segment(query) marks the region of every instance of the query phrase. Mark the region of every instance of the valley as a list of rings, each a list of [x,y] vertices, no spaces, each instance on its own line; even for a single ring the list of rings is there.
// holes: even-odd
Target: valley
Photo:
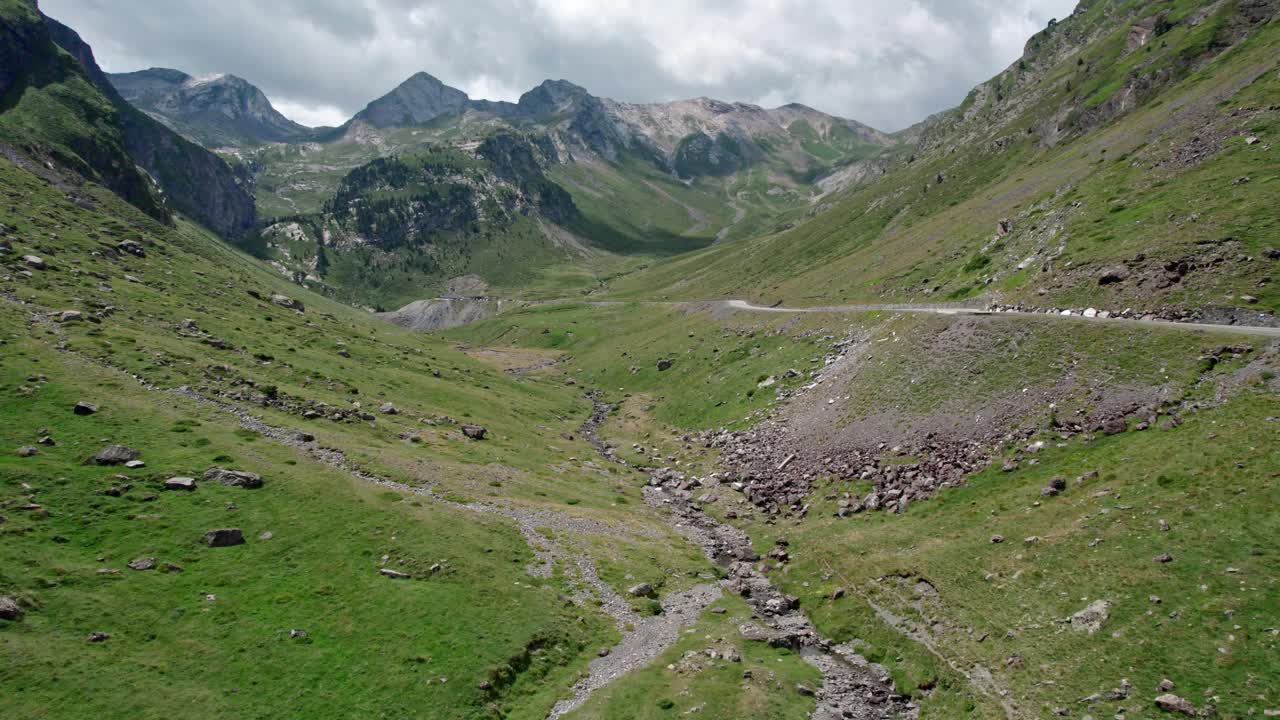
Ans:
[[[564,720],[1265,717],[1280,713],[1280,341],[1275,138],[1280,112],[1280,22],[1270,1],[1087,1],[1028,40],[1023,56],[956,107],[893,134],[793,103],[771,109],[705,98],[659,103],[611,101],[565,80],[547,80],[512,102],[477,100],[422,71],[336,128],[307,128],[280,114],[249,79],[164,69],[105,74],[84,40],[28,0],[0,0],[0,658],[0,694],[6,718],[357,717]]]

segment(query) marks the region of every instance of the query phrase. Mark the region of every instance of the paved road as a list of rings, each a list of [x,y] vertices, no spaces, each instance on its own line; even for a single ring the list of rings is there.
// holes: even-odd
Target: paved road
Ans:
[[[1048,319],[1079,322],[1097,322],[1111,324],[1127,324],[1183,330],[1192,330],[1272,337],[1280,337],[1280,327],[1272,327],[1176,322],[1172,321],[1111,318],[1088,318],[1078,315],[1065,316],[1055,314],[1020,312],[992,312],[980,308],[947,306],[875,304],[813,307],[803,308],[770,307],[757,305],[741,300],[711,301],[735,309],[759,312],[784,313],[860,312],[880,310],[884,311],[924,313],[946,315],[990,315]]]

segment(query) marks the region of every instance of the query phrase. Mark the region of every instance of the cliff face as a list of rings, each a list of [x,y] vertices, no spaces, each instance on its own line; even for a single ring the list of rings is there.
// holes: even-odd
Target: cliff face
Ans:
[[[77,60],[80,69],[97,90],[116,110],[115,118],[128,153],[134,162],[145,170],[163,190],[170,206],[227,238],[239,238],[256,224],[256,207],[247,182],[224,161],[203,148],[187,140],[131,105],[117,92],[107,76],[97,65],[92,50],[75,31],[55,20],[45,17],[43,23],[51,40]]]

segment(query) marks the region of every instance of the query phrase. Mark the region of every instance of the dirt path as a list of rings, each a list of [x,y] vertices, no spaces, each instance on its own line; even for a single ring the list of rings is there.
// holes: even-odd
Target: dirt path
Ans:
[[[873,304],[793,308],[760,306],[741,300],[724,300],[711,303],[739,310],[774,313],[825,313],[885,311],[924,313],[946,315],[990,315],[1004,317],[1050,319],[1072,322],[1090,322],[1201,331],[1224,332],[1272,337],[1280,337],[1280,327],[1251,326],[1114,318],[1086,317],[1079,315],[1068,315],[1006,311],[990,311],[982,308],[923,304]],[[704,305],[709,303],[687,302],[682,305]]]
[[[732,230],[746,218],[747,213],[747,209],[730,200],[729,205],[735,209],[735,217],[731,223],[721,228],[718,232],[715,241],[717,243],[724,241]]]

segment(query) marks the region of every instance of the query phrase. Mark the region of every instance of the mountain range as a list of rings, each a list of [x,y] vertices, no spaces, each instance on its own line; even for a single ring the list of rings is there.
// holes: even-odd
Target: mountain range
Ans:
[[[796,105],[770,109],[704,99],[645,105],[612,102],[564,81],[545,82],[515,103],[476,102],[422,75],[339,128],[295,128],[243,81],[150,70],[113,85],[81,38],[28,0],[0,0],[0,640],[5,718],[428,717],[444,720],[827,720],[1264,717],[1280,715],[1280,512],[1280,290],[1280,160],[1280,0],[1088,0],[1030,37],[1019,57],[952,108],[891,136]]]

